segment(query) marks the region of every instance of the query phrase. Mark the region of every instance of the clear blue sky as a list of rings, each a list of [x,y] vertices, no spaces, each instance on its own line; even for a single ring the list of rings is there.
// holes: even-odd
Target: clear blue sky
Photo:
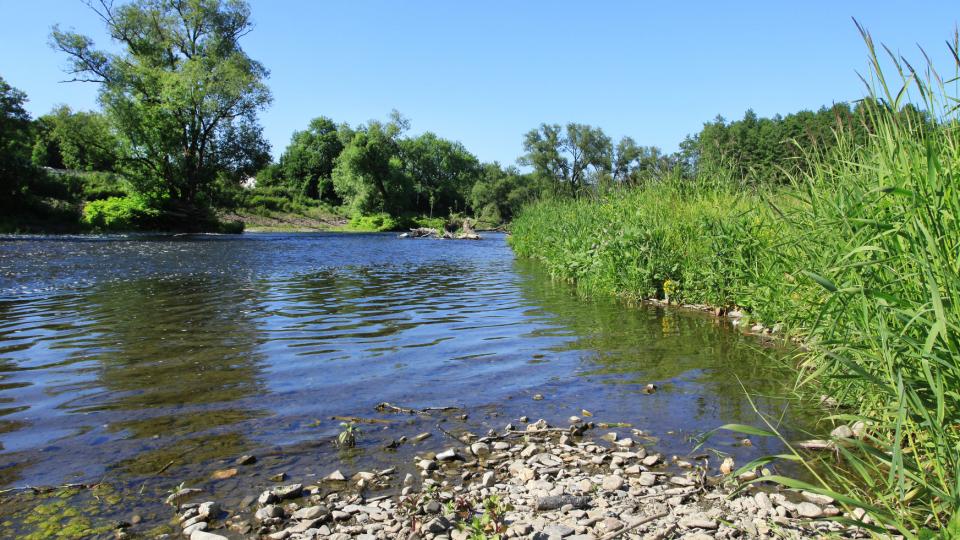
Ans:
[[[863,88],[855,73],[866,69],[866,50],[850,18],[854,16],[891,49],[918,59],[917,43],[947,66],[946,40],[951,37],[960,14],[956,0],[939,2],[819,1],[791,2],[637,2],[493,1],[332,1],[252,0],[255,29],[243,42],[247,52],[270,68],[274,104],[260,116],[275,156],[280,154],[293,132],[319,114],[354,124],[386,116],[394,107],[412,120],[413,132],[431,131],[463,143],[482,160],[512,163],[521,152],[522,134],[543,122],[582,122],[599,126],[615,138],[628,134],[641,143],[674,150],[678,142],[718,114],[738,119],[748,107],[764,117],[859,98]],[[4,22],[0,40],[0,76],[29,95],[28,110],[38,116],[61,102],[80,109],[97,108],[94,85],[61,84],[65,59],[47,46],[50,27],[56,23],[92,35],[100,45],[107,45],[100,22],[80,0],[0,0]]]

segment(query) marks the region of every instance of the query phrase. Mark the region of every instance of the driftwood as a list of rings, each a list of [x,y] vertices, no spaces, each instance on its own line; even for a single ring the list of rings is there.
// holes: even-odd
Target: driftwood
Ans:
[[[590,497],[582,496],[565,495],[541,497],[536,500],[535,511],[546,511],[555,510],[569,504],[578,509],[584,509],[589,508],[591,501]]]
[[[435,407],[428,407],[420,409],[411,408],[394,405],[387,402],[382,402],[375,406],[376,411],[385,412],[389,412],[407,414],[411,414],[428,415],[432,412],[444,412],[458,410],[462,408],[453,406]]]
[[[393,422],[390,420],[371,418],[365,418],[353,416],[332,416],[331,419],[343,422],[355,423],[380,424],[389,424]]]
[[[670,512],[663,512],[661,513],[645,517],[632,522],[617,530],[601,537],[599,540],[610,540],[630,531],[644,524],[667,516]]]

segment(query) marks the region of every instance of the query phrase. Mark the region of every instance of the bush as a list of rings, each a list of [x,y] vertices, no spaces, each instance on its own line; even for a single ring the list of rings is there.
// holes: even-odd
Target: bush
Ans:
[[[83,222],[96,230],[113,231],[138,230],[150,228],[160,216],[160,212],[149,206],[146,201],[138,197],[113,197],[106,199],[89,202],[85,206],[83,212]]]
[[[348,227],[352,230],[358,231],[379,232],[397,230],[401,228],[401,224],[398,219],[386,213],[377,213],[379,214],[368,215],[356,214],[351,217]]]

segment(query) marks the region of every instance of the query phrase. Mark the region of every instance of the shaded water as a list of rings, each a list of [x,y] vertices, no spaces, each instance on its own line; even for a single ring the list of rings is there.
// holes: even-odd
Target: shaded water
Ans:
[[[121,494],[109,510],[117,517],[148,507],[161,522],[168,517],[154,506],[164,491],[184,480],[229,498],[269,483],[267,476],[280,470],[294,478],[408,460],[412,452],[445,445],[434,419],[377,414],[375,404],[384,401],[412,407],[458,405],[470,416],[443,415],[447,430],[484,432],[526,415],[559,424],[585,407],[602,422],[627,422],[655,436],[657,450],[684,455],[693,447],[688,437],[728,422],[758,424],[737,378],[756,394],[761,410],[779,411],[794,377],[769,350],[711,317],[649,307],[625,308],[610,301],[581,300],[565,285],[552,283],[534,264],[515,260],[502,235],[490,235],[478,242],[399,240],[392,235],[298,234],[248,234],[240,236],[124,237],[12,237],[0,242],[0,487],[106,481]],[[336,415],[384,419],[390,423],[364,426],[358,453],[340,456],[329,442],[339,429]],[[214,483],[208,476],[244,452],[261,456],[259,465],[229,480]],[[730,436],[716,440],[713,446],[737,456],[739,461],[777,449],[763,441],[744,449]],[[382,443],[423,430],[436,434],[420,447],[384,453]],[[654,395],[641,392],[648,382],[660,387]]]

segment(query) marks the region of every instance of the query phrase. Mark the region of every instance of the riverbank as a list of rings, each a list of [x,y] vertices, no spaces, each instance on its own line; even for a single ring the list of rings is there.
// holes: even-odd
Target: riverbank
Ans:
[[[811,156],[810,173],[786,187],[742,186],[730,179],[668,180],[631,189],[617,189],[594,198],[544,201],[527,209],[513,224],[510,243],[519,256],[537,261],[556,279],[572,282],[584,296],[615,296],[629,303],[648,299],[712,306],[719,312],[736,312],[742,328],[774,329],[781,338],[802,341],[810,349],[798,359],[798,385],[814,399],[826,393],[836,405],[822,421],[869,425],[865,439],[837,449],[844,466],[816,479],[820,485],[871,508],[873,518],[909,536],[928,530],[943,530],[956,518],[960,472],[960,398],[954,390],[960,386],[960,237],[955,217],[960,215],[960,195],[953,183],[949,167],[960,153],[959,133],[947,128],[920,133],[898,117],[877,111],[878,132],[865,147],[841,144],[838,155]],[[777,420],[757,416],[755,424],[773,433]],[[815,463],[823,457],[793,451],[793,458]]]
[[[193,540],[219,540],[242,537],[293,540],[316,538],[348,539],[423,538],[479,539],[494,538],[568,539],[657,538],[815,538],[827,535],[837,538],[866,538],[866,531],[845,526],[833,518],[862,519],[862,510],[845,513],[831,497],[811,492],[784,490],[761,481],[770,472],[760,467],[734,476],[732,459],[720,460],[706,453],[685,459],[659,454],[634,441],[644,441],[644,433],[637,429],[625,436],[572,416],[569,427],[555,428],[541,420],[481,436],[466,434],[442,452],[415,455],[415,473],[398,474],[396,467],[379,471],[331,471],[319,481],[287,483],[247,497],[240,508],[228,508],[185,486],[167,500],[176,507],[179,530]]]

